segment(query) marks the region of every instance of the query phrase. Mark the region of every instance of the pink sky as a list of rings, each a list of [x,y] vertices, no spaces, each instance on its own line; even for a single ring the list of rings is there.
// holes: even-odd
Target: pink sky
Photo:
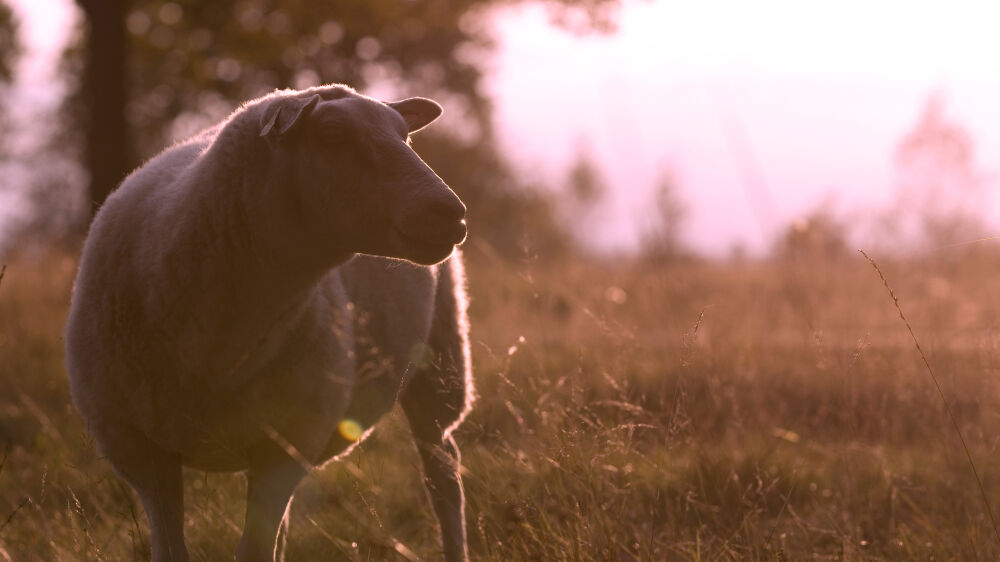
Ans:
[[[994,175],[1000,168],[1000,37],[995,28],[1000,12],[987,2],[843,1],[823,4],[778,0],[681,2],[626,0],[617,35],[577,37],[549,26],[544,8],[524,7],[505,11],[497,21],[501,42],[486,86],[494,95],[503,143],[526,173],[557,183],[581,143],[597,156],[612,191],[601,212],[588,218],[591,241],[603,248],[631,247],[646,216],[654,181],[664,168],[674,171],[691,214],[683,236],[699,251],[720,255],[739,242],[760,251],[783,226],[832,196],[838,209],[854,215],[889,204],[892,185],[892,155],[899,138],[913,125],[926,99],[935,91],[945,93],[950,117],[967,127],[977,143],[979,168]],[[73,15],[71,0],[17,0],[32,54],[26,59],[20,97],[51,104],[51,63]],[[774,202],[755,215],[731,147],[750,143]]]
[[[949,115],[968,129],[976,142],[980,169],[995,173],[1000,162],[1000,57],[1000,35],[994,30],[1000,11],[986,2],[844,1],[833,3],[756,0],[752,2],[626,2],[618,35],[579,37],[551,29],[541,8],[512,11],[500,23],[504,46],[490,82],[506,142],[524,168],[558,179],[582,140],[599,156],[613,190],[605,221],[587,226],[601,246],[616,247],[633,245],[656,177],[664,167],[673,168],[692,213],[684,236],[699,250],[720,254],[739,240],[757,251],[782,227],[832,196],[839,210],[854,216],[890,204],[893,178],[892,157],[898,140],[914,124],[926,100],[934,91],[945,93]],[[750,143],[774,200],[773,210],[758,219],[751,206],[730,144]]]

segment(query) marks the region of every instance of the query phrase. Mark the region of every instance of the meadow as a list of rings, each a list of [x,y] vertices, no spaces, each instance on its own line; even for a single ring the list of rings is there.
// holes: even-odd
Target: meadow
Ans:
[[[651,263],[578,259],[505,261],[472,247],[469,266],[474,362],[479,395],[475,411],[456,435],[463,454],[470,546],[473,560],[1000,560],[1000,543],[958,435],[912,338],[874,268],[860,255],[835,260]],[[70,254],[10,258],[0,291],[0,561],[141,560],[148,556],[148,529],[138,500],[101,459],[69,401],[61,339],[76,262]],[[1000,302],[991,291],[1000,256],[982,251],[901,262],[875,256],[897,296],[964,436],[993,510],[1000,507]],[[346,459],[315,473],[300,487],[293,505],[288,560],[435,560],[438,555],[434,520],[419,481],[418,459],[401,416],[394,413]],[[187,538],[193,560],[230,560],[242,525],[245,482],[241,475],[186,471]]]

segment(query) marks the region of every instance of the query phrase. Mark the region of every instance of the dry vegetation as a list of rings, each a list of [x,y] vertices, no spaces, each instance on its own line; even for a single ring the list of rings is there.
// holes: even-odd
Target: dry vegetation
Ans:
[[[471,264],[475,362],[480,398],[475,412],[457,436],[464,453],[471,551],[479,560],[996,560],[1000,549],[957,435],[896,310],[870,265],[860,256],[839,263],[666,265],[522,262],[511,266],[481,256]],[[0,293],[0,560],[142,560],[148,547],[148,532],[138,501],[99,457],[69,402],[60,339],[75,262],[66,256],[10,263]],[[1000,258],[983,256],[881,264],[949,398],[991,500],[1000,507],[1000,416],[998,302],[991,291]],[[416,475],[417,460],[402,420],[394,415],[345,462],[316,474],[301,487],[293,510],[289,560],[435,559],[436,533]],[[229,559],[241,528],[244,484],[241,476],[187,472],[187,535],[194,560]]]

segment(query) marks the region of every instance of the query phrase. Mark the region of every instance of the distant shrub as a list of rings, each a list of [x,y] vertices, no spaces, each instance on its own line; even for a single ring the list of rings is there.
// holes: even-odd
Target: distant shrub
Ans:
[[[818,209],[788,226],[776,244],[775,253],[776,257],[783,260],[812,260],[839,261],[849,254],[846,227],[827,211],[823,209]]]
[[[486,252],[504,259],[514,259],[542,256],[548,258],[568,255],[574,247],[572,237],[557,218],[555,198],[543,190],[527,184],[516,175],[501,153],[489,142],[467,143],[446,134],[429,133],[414,140],[414,149],[448,184],[462,199],[468,207],[469,240],[466,244],[467,255],[474,259],[477,252]]]
[[[679,195],[679,187],[675,175],[668,171],[661,174],[654,191],[652,213],[641,233],[640,244],[640,255],[646,261],[658,263],[690,259],[692,254],[685,246],[681,238],[682,228],[687,218],[689,209]]]

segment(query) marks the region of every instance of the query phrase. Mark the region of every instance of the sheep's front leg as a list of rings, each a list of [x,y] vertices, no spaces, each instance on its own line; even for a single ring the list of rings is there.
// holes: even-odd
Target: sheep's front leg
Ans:
[[[120,475],[133,486],[140,498],[149,523],[151,537],[153,562],[185,562],[189,560],[183,537],[183,495],[182,472],[180,457],[161,448],[140,432],[126,425],[102,424],[90,426],[90,430],[97,440],[101,451]]]
[[[433,391],[423,377],[419,377],[410,384],[401,401],[409,422],[424,468],[425,484],[434,510],[440,525],[445,560],[449,562],[468,561],[464,504],[464,494],[460,473],[460,452],[452,437],[444,434],[442,428],[455,419],[453,409],[444,407],[440,400],[440,395]]]
[[[246,517],[243,534],[236,552],[236,562],[263,562],[280,561],[284,559],[284,547],[288,524],[287,513],[293,492],[306,473],[305,469],[274,443],[266,440],[250,451],[250,467],[247,473],[248,485]]]

